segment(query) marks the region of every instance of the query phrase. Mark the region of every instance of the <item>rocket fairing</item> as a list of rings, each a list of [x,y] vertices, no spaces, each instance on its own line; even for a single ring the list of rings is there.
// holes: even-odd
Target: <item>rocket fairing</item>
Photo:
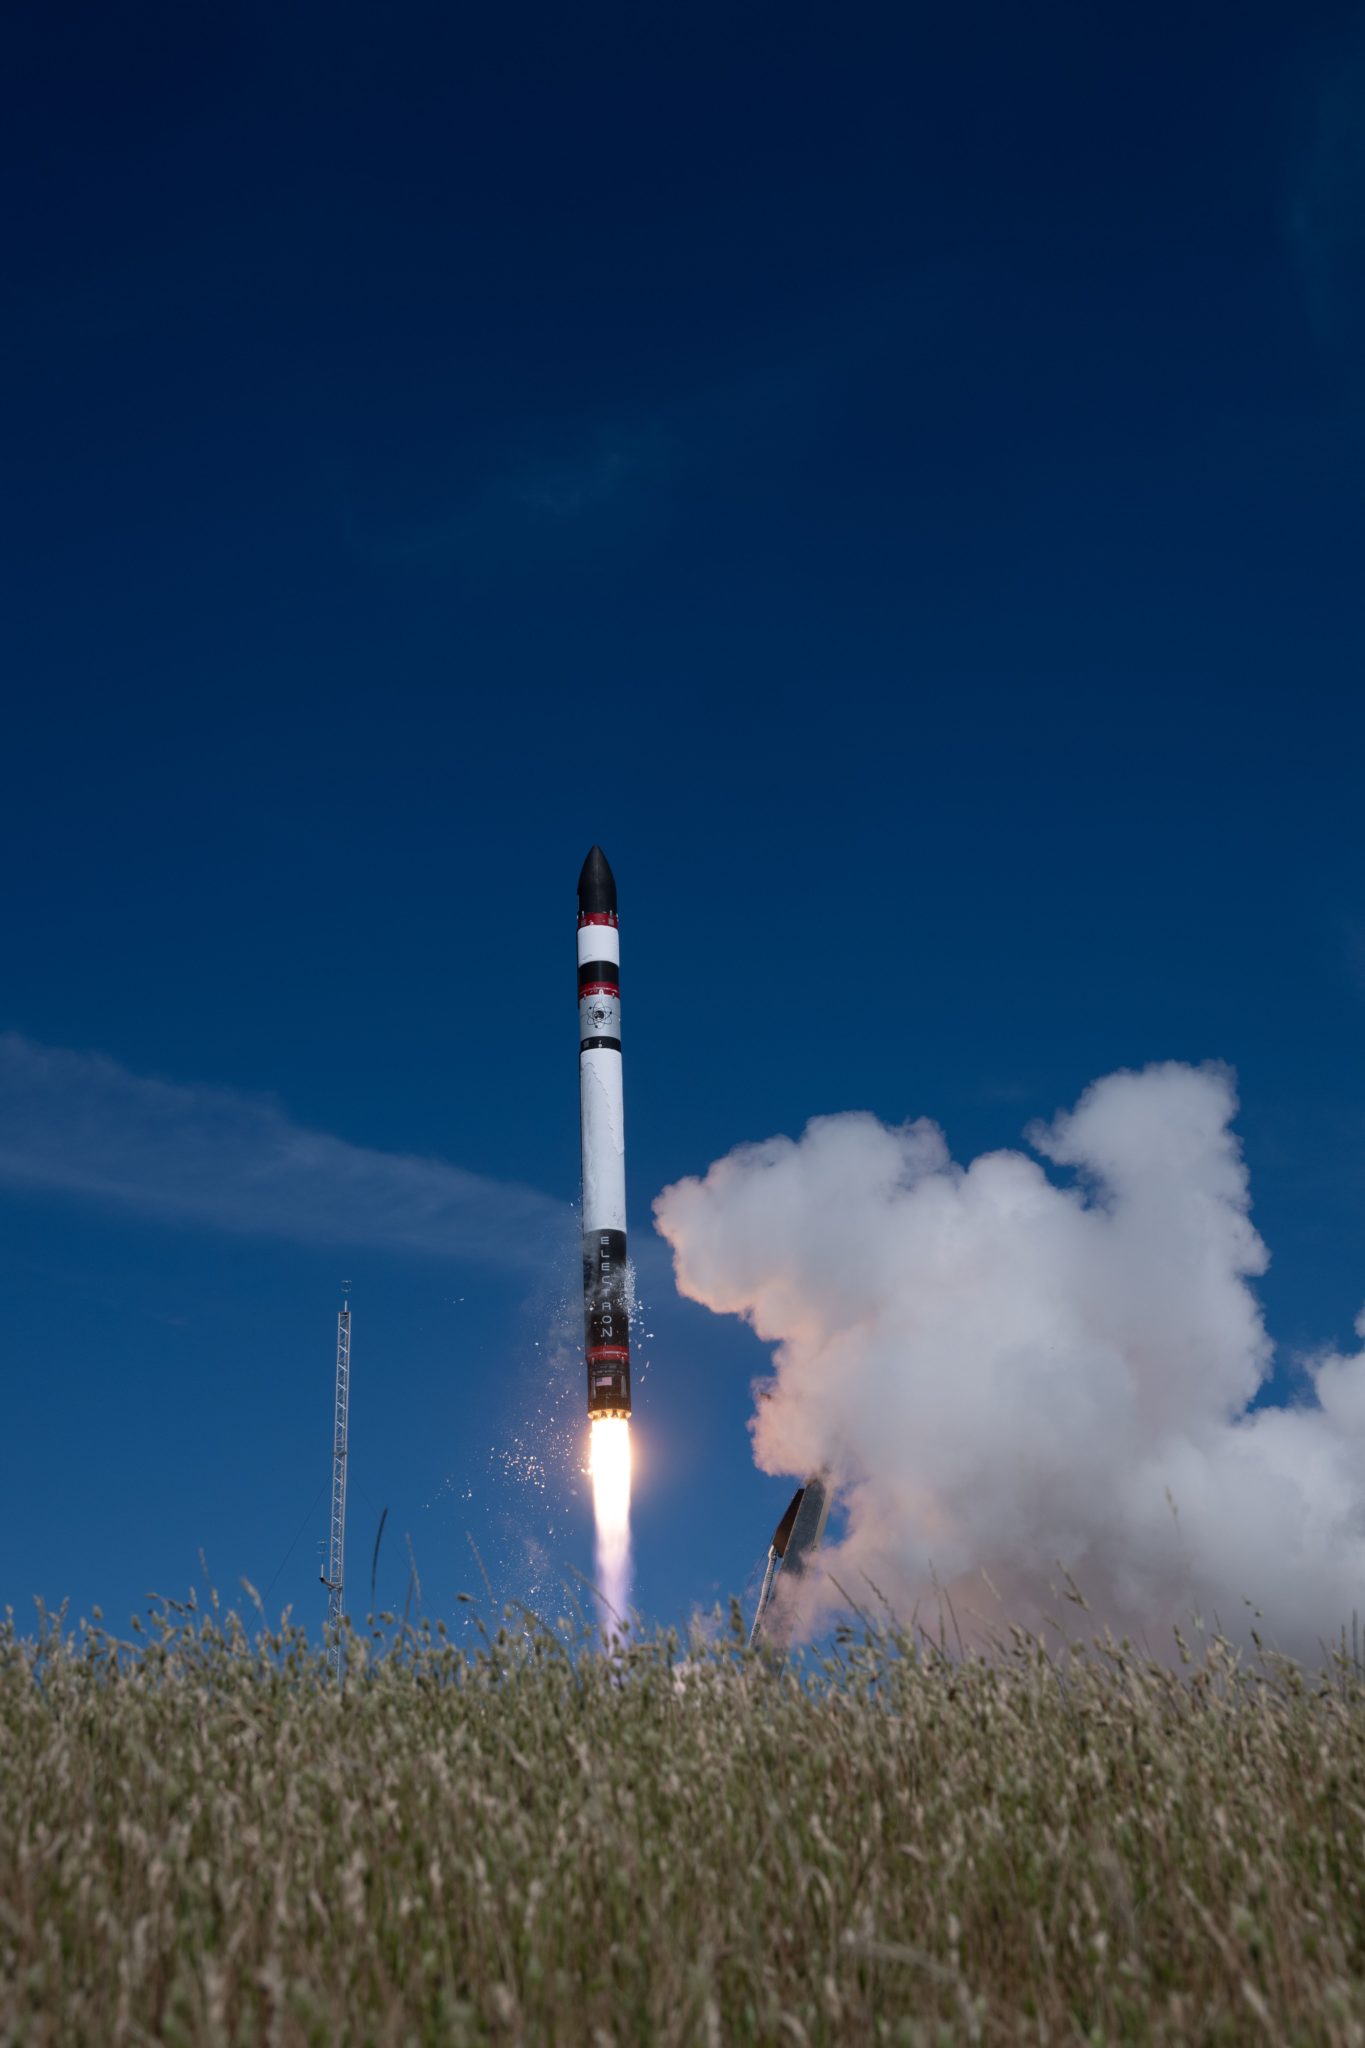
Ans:
[[[604,853],[594,845],[579,876],[577,945],[580,1046],[580,1119],[582,1167],[582,1236],[588,1411],[590,1418],[631,1416],[620,997],[620,957],[616,886]]]

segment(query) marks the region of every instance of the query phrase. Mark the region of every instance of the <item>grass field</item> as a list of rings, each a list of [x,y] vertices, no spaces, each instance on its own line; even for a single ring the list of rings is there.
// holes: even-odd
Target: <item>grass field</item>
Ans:
[[[1186,1668],[1167,1671],[1113,1642],[1056,1648],[1019,1634],[987,1660],[869,1630],[799,1677],[762,1666],[735,1639],[683,1657],[672,1638],[639,1641],[610,1660],[548,1630],[506,1626],[458,1648],[429,1630],[354,1641],[345,1689],[333,1685],[300,1633],[248,1632],[235,1616],[173,1608],[122,1644],[98,1626],[0,1637],[0,2040],[8,2044],[245,2043],[1365,2042],[1365,1690],[1350,1659],[1319,1676],[1203,1643]]]

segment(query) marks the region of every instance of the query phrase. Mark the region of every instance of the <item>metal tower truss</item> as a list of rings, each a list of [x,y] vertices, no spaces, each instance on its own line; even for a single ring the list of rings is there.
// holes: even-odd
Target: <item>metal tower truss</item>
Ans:
[[[351,1320],[348,1283],[337,1321],[337,1331],[332,1481],[328,1565],[321,1578],[329,1593],[326,1638],[330,1665],[334,1675],[340,1677],[342,1660],[341,1626],[344,1610],[344,1565],[348,1451]]]

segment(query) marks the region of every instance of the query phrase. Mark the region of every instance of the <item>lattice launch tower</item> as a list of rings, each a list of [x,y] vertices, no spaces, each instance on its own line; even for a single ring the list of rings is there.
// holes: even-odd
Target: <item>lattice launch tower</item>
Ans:
[[[328,1591],[326,1642],[332,1674],[340,1677],[342,1660],[341,1624],[344,1611],[344,1568],[348,1454],[351,1317],[348,1281],[343,1288],[343,1303],[337,1318],[332,1480],[328,1562],[322,1580]]]

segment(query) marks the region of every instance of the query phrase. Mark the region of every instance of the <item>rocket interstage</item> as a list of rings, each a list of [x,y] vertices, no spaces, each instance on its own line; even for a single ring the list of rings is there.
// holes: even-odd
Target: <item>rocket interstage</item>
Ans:
[[[585,859],[578,883],[578,963],[583,1272],[588,1411],[591,1418],[629,1418],[631,1412],[619,938],[616,886],[604,853],[595,845]]]

